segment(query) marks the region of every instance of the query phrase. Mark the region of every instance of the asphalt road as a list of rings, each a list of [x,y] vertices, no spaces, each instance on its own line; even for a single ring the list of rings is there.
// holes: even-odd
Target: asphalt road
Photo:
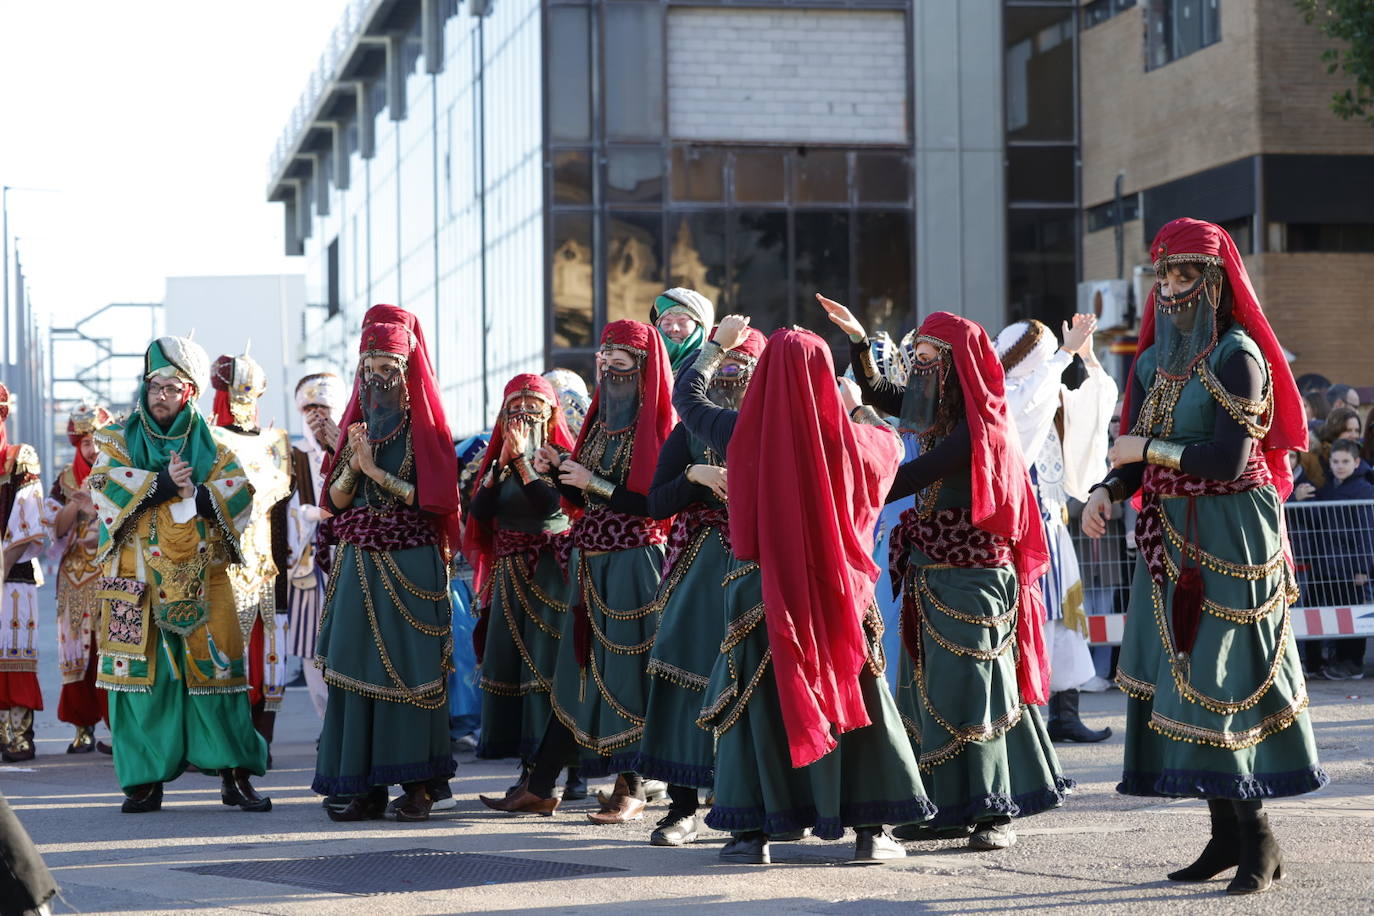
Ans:
[[[274,745],[275,769],[257,784],[275,800],[273,812],[253,815],[220,805],[217,779],[191,773],[168,785],[162,813],[124,816],[110,757],[64,755],[71,731],[56,721],[56,666],[50,654],[43,662],[47,710],[38,715],[39,758],[30,764],[0,766],[0,783],[64,888],[57,913],[429,914],[486,911],[647,913],[710,907],[712,912],[841,914],[935,912],[986,913],[1059,907],[1070,913],[1372,913],[1374,904],[1374,681],[1311,684],[1318,747],[1333,784],[1321,793],[1266,805],[1285,853],[1285,876],[1268,895],[1228,899],[1222,880],[1200,885],[1173,885],[1163,874],[1193,859],[1207,838],[1206,809],[1200,802],[1138,799],[1117,795],[1125,700],[1119,692],[1083,696],[1084,717],[1118,732],[1101,745],[1058,746],[1064,768],[1080,785],[1064,808],[1016,823],[1021,842],[1006,852],[974,853],[955,842],[908,844],[908,859],[876,868],[847,865],[853,839],[774,844],[772,867],[721,865],[716,855],[726,836],[712,833],[690,848],[650,848],[646,839],[665,806],[659,802],[640,823],[604,828],[586,822],[587,802],[570,805],[553,818],[516,818],[486,811],[475,796],[502,792],[513,776],[514,763],[462,757],[453,786],[459,807],[421,824],[337,824],[328,820],[309,788],[318,724],[303,689],[289,689]]]

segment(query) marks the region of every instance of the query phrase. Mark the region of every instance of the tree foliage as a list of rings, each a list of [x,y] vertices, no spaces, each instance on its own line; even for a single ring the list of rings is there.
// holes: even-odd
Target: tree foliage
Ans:
[[[1330,73],[1342,72],[1353,79],[1354,86],[1333,93],[1331,104],[1332,111],[1342,119],[1363,119],[1374,125],[1374,0],[1295,0],[1307,23],[1318,26],[1327,37],[1342,43],[1342,47],[1328,48],[1322,55]]]

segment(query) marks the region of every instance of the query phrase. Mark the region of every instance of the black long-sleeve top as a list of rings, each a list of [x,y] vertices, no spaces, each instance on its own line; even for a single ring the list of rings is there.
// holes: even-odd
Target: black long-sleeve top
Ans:
[[[647,496],[649,516],[655,519],[666,519],[695,503],[711,504],[713,492],[710,488],[691,482],[686,475],[687,468],[694,463],[691,451],[691,435],[685,423],[679,423],[673,430],[660,452],[653,483]]]
[[[879,375],[871,379],[865,371],[864,366],[870,355],[868,341],[858,342],[851,342],[851,365],[854,377],[863,394],[863,403],[868,404],[887,416],[900,416],[906,389]]]
[[[720,407],[710,401],[707,393],[711,379],[698,369],[695,360],[681,370],[674,387],[673,404],[683,425],[719,455],[725,456],[738,416],[738,410]],[[716,347],[714,343],[705,347]]]
[[[1239,423],[1225,410],[1219,409],[1215,413],[1213,439],[1208,442],[1190,444],[1184,449],[1180,464],[1185,473],[1199,478],[1225,481],[1236,480],[1244,473],[1255,442],[1246,428]],[[1216,376],[1226,390],[1236,396],[1258,401],[1264,395],[1265,369],[1254,357],[1244,351],[1237,351],[1220,368]],[[1146,462],[1139,462],[1113,469],[1103,483],[1119,482],[1120,493],[1130,494],[1138,490],[1142,483]],[[1123,420],[1122,430],[1133,429],[1147,393],[1138,376],[1132,376],[1131,383],[1131,415]]]
[[[644,517],[650,517],[647,495],[632,490],[626,485],[617,483],[607,504],[612,511],[626,515]],[[571,504],[581,507],[588,505],[584,491],[560,482],[557,487],[562,496]],[[594,476],[598,474],[598,468],[588,468]]]
[[[929,451],[901,465],[884,502],[891,503],[919,492],[939,480],[967,470],[971,457],[971,440],[967,421],[961,419],[950,433]]]
[[[530,481],[521,483],[521,491],[528,502],[530,516],[543,518],[553,514],[557,510],[559,503],[559,492],[553,485],[543,478],[537,477]],[[501,485],[499,481],[489,485],[484,479],[478,482],[468,510],[473,517],[482,521],[490,521],[498,515]]]

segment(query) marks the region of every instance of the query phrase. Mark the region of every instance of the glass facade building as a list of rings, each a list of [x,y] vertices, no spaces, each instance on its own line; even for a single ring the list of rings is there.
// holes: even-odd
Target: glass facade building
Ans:
[[[588,374],[602,326],[619,318],[646,319],[655,294],[670,286],[692,286],[715,301],[718,314],[745,312],[762,331],[798,323],[844,344],[813,300],[818,290],[849,305],[869,329],[899,336],[929,310],[963,311],[989,323],[1031,315],[1051,323],[1073,311],[1078,266],[1077,4],[989,0],[957,5],[962,34],[976,26],[988,51],[1005,52],[970,69],[1006,117],[970,155],[1005,159],[1005,199],[993,219],[966,218],[957,231],[1000,296],[962,302],[933,281],[952,267],[919,247],[917,106],[949,99],[949,88],[915,73],[916,23],[930,21],[919,0],[775,0],[750,6],[710,0],[357,0],[349,6],[271,161],[269,199],[284,202],[288,251],[305,257],[308,309],[297,354],[303,371],[327,365],[350,373],[359,319],[372,302],[399,303],[419,314],[428,332],[455,435],[489,424],[507,377],[562,365]],[[928,270],[927,299],[918,305],[918,269]],[[960,207],[957,188],[943,205]]]

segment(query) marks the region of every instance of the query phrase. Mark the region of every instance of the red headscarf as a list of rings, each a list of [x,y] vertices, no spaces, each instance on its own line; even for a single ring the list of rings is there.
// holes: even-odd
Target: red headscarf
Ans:
[[[872,603],[879,567],[871,559],[874,525],[900,462],[903,447],[892,432],[851,422],[840,399],[830,350],[822,338],[809,331],[784,329],[773,333],[752,375],[727,452],[731,539],[737,557],[756,560],[761,568],[765,617],[793,767],[810,764],[837,746],[834,735],[870,724],[858,680],[868,654],[861,619]]]
[[[1158,266],[1165,257],[1171,261],[1187,260],[1187,255],[1196,255],[1199,261],[1205,258],[1221,258],[1233,302],[1232,318],[1258,345],[1269,367],[1273,396],[1273,417],[1270,429],[1261,444],[1274,483],[1282,499],[1287,499],[1293,488],[1292,475],[1287,460],[1289,449],[1306,450],[1308,439],[1302,403],[1290,366],[1259,302],[1238,249],[1227,231],[1214,224],[1190,218],[1178,218],[1162,226],[1151,245],[1151,256]],[[1132,365],[1131,378],[1135,377],[1140,354],[1156,341],[1155,289],[1152,289],[1145,307],[1136,358]],[[1122,409],[1123,422],[1131,415],[1130,387],[1128,383]]]
[[[661,336],[652,325],[632,320],[617,320],[605,326],[601,339],[602,348],[620,348],[628,351],[641,359],[640,388],[640,404],[635,426],[633,454],[626,486],[633,491],[646,495],[651,487],[660,449],[678,420],[671,402],[673,380],[668,355]],[[597,423],[601,390],[598,383],[573,452],[574,461],[578,459],[582,448]]]
[[[1049,660],[1043,630],[1045,612],[1040,581],[1050,564],[1046,535],[1019,440],[1008,419],[1003,368],[991,340],[981,325],[947,312],[936,312],[927,317],[917,333],[948,343],[964,401],[971,446],[971,520],[976,527],[1011,540],[1019,588],[1019,609],[1017,626],[1018,680],[1024,701],[1038,706],[1049,701]]]
[[[511,379],[505,387],[501,410],[494,424],[490,440],[481,460],[474,485],[479,486],[493,464],[501,455],[504,439],[505,407],[514,396],[535,395],[551,407],[551,416],[546,427],[546,443],[566,452],[572,451],[574,441],[566,422],[557,392],[548,380],[537,374],[520,374]],[[469,515],[464,528],[463,551],[474,571],[474,592],[481,595],[488,576],[494,548],[494,539],[490,527]]]
[[[459,510],[457,458],[443,408],[440,390],[418,317],[403,308],[387,304],[377,304],[364,315],[359,351],[362,357],[374,354],[393,354],[405,358],[412,442],[417,480],[416,507],[435,516],[434,523],[441,538],[441,551],[446,561],[461,542],[461,524]],[[342,453],[349,427],[362,419],[359,388],[362,362],[360,358],[351,397],[347,404],[340,426],[340,437],[334,456]],[[332,454],[326,458],[322,477],[326,488],[335,458]],[[321,492],[320,501],[324,503],[327,493]]]

